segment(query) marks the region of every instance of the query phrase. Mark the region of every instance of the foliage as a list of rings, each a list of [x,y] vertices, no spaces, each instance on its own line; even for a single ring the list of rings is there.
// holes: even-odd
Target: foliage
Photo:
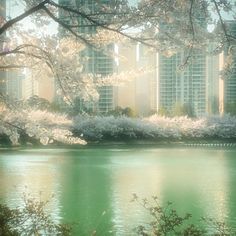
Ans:
[[[154,195],[151,200],[145,199],[141,199],[134,193],[132,201],[140,205],[148,213],[147,221],[140,224],[134,230],[135,235],[150,236],[148,235],[159,236],[170,236],[174,235],[195,236],[232,236],[236,233],[234,229],[230,227],[224,222],[218,221],[212,218],[208,218],[202,217],[198,223],[192,223],[192,214],[186,214],[182,216],[174,209],[172,203],[168,202],[165,204],[160,204],[159,199]],[[0,235],[9,236],[24,236],[29,235],[36,236],[43,235],[47,236],[51,235],[60,236],[67,236],[72,235],[74,224],[65,224],[57,223],[50,214],[50,213],[47,209],[48,201],[37,200],[29,195],[24,194],[23,203],[20,207],[10,208],[4,204],[0,204]],[[96,235],[96,230],[94,230],[91,235]],[[103,211],[102,216],[106,213]]]
[[[36,95],[35,95],[31,97],[25,101],[25,106],[27,106],[36,110],[48,110],[50,109],[50,105],[51,105],[49,101],[43,98],[41,98]]]
[[[113,111],[112,109],[109,113],[108,111],[108,115],[111,115],[117,117],[117,116],[121,116],[134,117],[135,115],[133,110],[129,107],[122,108],[122,107],[117,106]]]
[[[48,201],[37,200],[31,197],[24,195],[23,204],[19,207],[12,209],[3,204],[0,204],[0,235],[9,236],[20,236],[33,235],[31,236],[47,235],[64,236],[71,235],[71,229],[68,225],[57,223],[53,220],[49,213],[45,210],[48,203]]]
[[[228,115],[222,116],[215,116],[196,119],[185,117],[166,117],[155,115],[152,116],[147,118],[131,118],[123,116],[119,117],[110,116],[106,117],[94,116],[96,117],[86,116],[79,116],[75,117],[73,126],[74,132],[78,135],[82,134],[85,140],[120,140],[124,139],[139,140],[172,140],[179,141],[188,139],[202,139],[206,138],[215,139],[219,138],[236,139],[236,117]]]
[[[176,141],[198,139],[236,139],[236,117],[228,115],[222,116],[214,116],[202,118],[174,117],[166,117],[155,115],[145,118],[131,118],[123,115],[118,117],[110,116],[99,116],[79,115],[70,120],[67,116],[46,111],[34,110],[21,110],[20,112],[7,109],[2,109],[0,117],[0,135],[3,140],[8,137],[12,144],[16,145],[22,142],[23,137],[27,136],[26,140],[38,140],[44,145],[55,142],[59,143],[74,144],[86,144],[86,141],[117,140],[137,140]]]
[[[190,104],[183,104],[183,105],[179,103],[176,103],[174,107],[172,113],[171,111],[171,116],[183,116],[194,117],[193,110]]]
[[[57,95],[67,103],[72,104],[77,97],[84,101],[97,101],[99,97],[97,88],[106,85],[117,85],[137,76],[140,70],[110,75],[104,75],[97,73],[90,73],[84,66],[90,59],[86,56],[80,56],[84,50],[88,49],[111,58],[115,56],[111,44],[119,42],[124,43],[131,41],[145,45],[166,56],[170,56],[181,51],[185,57],[180,64],[180,69],[192,61],[193,51],[200,50],[210,54],[218,54],[225,51],[226,58],[223,75],[232,67],[233,56],[235,52],[235,35],[227,23],[227,17],[235,18],[235,3],[229,0],[221,1],[211,0],[213,1],[179,0],[174,2],[169,0],[150,0],[140,1],[135,5],[131,6],[128,1],[108,1],[106,5],[98,1],[92,9],[89,5],[82,5],[77,1],[69,1],[71,5],[63,1],[43,0],[39,1],[31,0],[14,1],[18,7],[22,6],[26,7],[20,10],[19,15],[5,16],[3,6],[1,6],[0,31],[0,70],[23,69],[31,77],[42,82],[53,78],[56,83]],[[17,143],[19,136],[19,129],[30,136],[38,137],[44,145],[52,140],[63,141],[70,143],[81,142],[72,138],[70,131],[63,129],[46,130],[49,128],[39,122],[38,126],[30,116],[31,112],[22,110],[22,114],[11,107],[12,111],[4,111],[0,118],[0,134],[6,134],[13,143]],[[130,137],[180,137],[185,136],[175,126],[168,128],[162,133],[163,128],[147,124],[139,123],[146,128],[136,127],[138,122],[128,121],[130,125],[125,128],[126,124],[122,120],[118,120],[122,125],[114,125],[119,131],[109,132],[119,136],[122,129],[125,131],[124,135]],[[49,25],[53,22],[59,26],[59,35],[48,34]],[[216,46],[212,51],[207,50],[210,41]],[[31,27],[25,27],[28,23],[27,18],[35,24]],[[5,94],[0,94],[0,98],[6,103]],[[185,109],[179,115],[183,115],[190,112]],[[198,136],[207,135],[197,130]],[[98,132],[100,136],[105,134]],[[130,115],[130,111],[125,112]],[[208,30],[209,26],[213,29]],[[19,116],[19,120],[15,118]]]
[[[230,103],[226,103],[225,105],[225,109],[226,113],[228,113],[232,115],[236,115],[236,102],[232,102]]]
[[[87,116],[86,117],[82,116],[77,116],[74,120],[74,132],[78,135],[83,134],[84,139],[93,140],[101,140],[106,139],[104,140],[115,139],[136,139],[139,132],[143,129],[140,125],[140,123],[136,120],[138,119],[132,119],[124,116],[115,118],[113,116],[101,117],[97,116],[93,117]],[[140,134],[142,134],[141,131]]]
[[[93,111],[91,101],[85,101],[83,100],[78,97],[76,98],[75,98],[72,105],[69,105],[65,104],[65,108],[66,114],[67,112],[70,117],[73,117],[80,114],[90,114],[90,115],[94,114],[94,109]]]
[[[190,61],[193,51],[201,49],[206,52],[209,42],[214,42],[215,47],[211,53],[217,53],[229,48],[227,57],[229,62],[234,52],[235,42],[235,37],[227,24],[225,15],[235,17],[235,5],[230,1],[197,1],[193,0],[189,1],[184,0],[175,2],[163,0],[158,1],[150,0],[143,1],[135,6],[130,6],[128,1],[112,1],[106,4],[96,3],[94,8],[82,4],[62,1],[43,0],[39,1],[23,0],[15,2],[20,8],[21,4],[26,6],[19,16],[8,19],[3,17],[0,23],[0,36],[4,38],[4,42],[1,46],[0,57],[1,64],[0,68],[4,69],[17,68],[28,68],[33,69],[33,77],[38,78],[41,73],[44,78],[53,77],[58,83],[58,91],[68,100],[67,96],[78,97],[86,99],[97,99],[96,85],[117,83],[117,74],[113,80],[110,75],[106,78],[104,76],[85,73],[83,65],[87,58],[80,58],[78,54],[87,47],[95,51],[105,51],[110,57],[112,53],[106,45],[126,39],[141,43],[162,53],[168,57],[184,49],[186,57],[182,64],[186,64]],[[53,22],[59,25],[60,40],[57,36],[50,36],[43,31]],[[26,17],[31,17],[31,21],[35,23],[37,27],[31,27],[27,30],[23,25]],[[209,31],[207,26],[211,26],[214,30]],[[92,33],[88,33],[88,28]]]
[[[71,122],[65,115],[56,114],[45,111],[35,110],[30,109],[28,110],[24,109],[19,111],[18,110],[8,109],[3,107],[1,110],[0,119],[0,135],[4,135],[8,136],[12,144],[15,145],[19,144],[20,136],[25,135],[29,138],[39,140],[41,144],[46,145],[55,141],[60,143],[73,144],[87,144],[84,140],[74,137],[70,130]]]
[[[223,236],[228,236],[235,235],[236,231],[227,226],[225,222],[220,222],[215,220],[211,218],[201,218],[201,225],[189,223],[189,220],[191,220],[192,216],[191,214],[186,214],[181,217],[173,207],[171,202],[167,202],[164,206],[159,203],[159,199],[154,195],[151,200],[144,199],[140,199],[136,194],[133,194],[133,201],[141,205],[147,212],[150,218],[149,221],[142,224],[135,228],[135,232],[139,235],[144,236],[154,235],[155,236],[181,235],[188,236],[205,236],[209,235],[216,236],[216,235]]]
[[[168,110],[164,107],[160,107],[158,110],[157,114],[161,116],[169,116],[170,115],[170,111],[169,113]],[[156,113],[152,114],[153,115]]]

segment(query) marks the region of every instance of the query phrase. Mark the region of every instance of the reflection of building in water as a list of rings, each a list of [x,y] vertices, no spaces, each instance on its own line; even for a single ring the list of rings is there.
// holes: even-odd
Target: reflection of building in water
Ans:
[[[56,158],[48,156],[43,154],[41,149],[40,155],[31,152],[30,154],[22,153],[22,155],[18,154],[10,158],[7,154],[5,158],[4,155],[0,157],[3,158],[0,163],[0,198],[4,200],[9,206],[14,207],[18,207],[22,205],[23,201],[23,195],[26,194],[26,196],[33,197],[45,201],[49,200],[50,202],[47,206],[55,219],[59,219],[61,214],[59,205],[60,193],[58,181],[58,171],[55,167],[55,162]],[[52,199],[52,194],[54,196]]]
[[[207,216],[222,220],[231,213],[235,218],[235,198],[236,192],[234,187],[235,183],[235,151],[213,150],[160,149],[136,150],[132,149],[115,151],[99,149],[63,150],[61,154],[54,150],[52,156],[49,149],[46,154],[41,148],[40,154],[34,151],[6,154],[1,154],[0,163],[0,199],[12,206],[19,206],[22,202],[22,193],[26,191],[37,197],[40,190],[45,199],[50,198],[51,194],[56,193],[50,207],[55,218],[63,217],[70,222],[79,222],[79,235],[90,235],[95,228],[98,235],[105,235],[103,230],[111,229],[114,224],[119,235],[129,235],[135,226],[148,220],[143,208],[136,203],[131,203],[132,194],[136,193],[140,198],[151,198],[154,194],[158,197],[162,206],[168,201],[173,201],[173,207],[182,215],[186,213],[192,213],[197,221],[201,216]]]
[[[113,210],[111,204],[112,200],[111,191],[112,186],[111,177],[109,152],[96,149],[86,149],[86,152],[82,151],[73,152],[75,151],[68,152],[67,156],[60,169],[61,175],[60,181],[62,189],[62,193],[60,199],[62,207],[61,209],[67,217],[67,221],[78,222],[79,226],[76,232],[76,235],[93,235],[92,231],[96,230],[96,235],[107,235],[108,230],[112,230],[113,222],[112,223],[113,215]]]
[[[229,207],[230,201],[228,197],[230,193],[229,180],[227,162],[227,154],[220,151],[215,151],[211,153],[205,150],[191,150],[191,160],[189,154],[182,150],[172,150],[167,150],[156,150],[153,154],[153,158],[142,156],[137,152],[132,152],[132,160],[129,158],[124,161],[115,159],[112,164],[117,166],[113,176],[113,198],[114,220],[120,223],[121,230],[126,230],[131,228],[135,225],[148,221],[148,216],[143,212],[143,208],[136,203],[130,203],[133,193],[137,194],[141,199],[144,198],[151,199],[155,194],[164,208],[166,201],[173,201],[173,207],[180,214],[190,213],[194,215],[194,220],[198,221],[203,216],[212,217],[223,221],[230,211]],[[210,171],[213,165],[214,170]],[[143,158],[147,158],[145,162]]]
[[[131,202],[134,193],[141,199],[146,198],[150,198],[155,195],[159,197],[160,201],[165,200],[162,199],[163,179],[163,171],[161,166],[154,164],[151,160],[148,164],[142,157],[142,153],[140,156],[140,151],[136,151],[132,150],[132,156],[127,156],[125,161],[122,157],[115,158],[112,162],[112,166],[116,166],[116,170],[113,174],[112,191],[113,191],[112,202],[112,206],[114,213],[114,221],[116,225],[118,232],[121,231],[124,235],[128,235],[128,232],[132,232],[133,228],[139,225],[140,223],[147,222],[148,218],[148,215],[146,211],[144,211],[143,207],[135,202]],[[124,156],[128,153],[123,153]]]
[[[199,176],[199,180],[201,177],[202,184],[205,188],[200,190],[202,190],[199,195],[200,195],[205,211],[205,215],[210,215],[222,222],[228,222],[228,217],[231,210],[231,201],[235,199],[235,195],[231,200],[230,195],[234,187],[230,186],[230,182],[229,165],[230,157],[229,153],[225,150],[219,150],[211,154],[212,159],[211,164],[212,167],[214,164],[214,171],[209,172],[209,166],[204,164],[202,160],[201,171],[205,172],[205,176]]]

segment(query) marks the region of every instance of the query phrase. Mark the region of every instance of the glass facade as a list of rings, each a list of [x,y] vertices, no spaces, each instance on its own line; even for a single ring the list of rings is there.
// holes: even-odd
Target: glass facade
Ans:
[[[159,73],[158,77],[159,87],[159,99],[158,103],[159,108],[163,108],[169,112],[173,111],[176,104],[180,104],[188,106],[192,110],[194,115],[199,116],[204,115],[206,112],[206,56],[204,52],[198,51],[194,51],[192,57],[192,62],[184,69],[180,71],[179,67],[186,57],[185,53],[178,53],[171,57],[166,57],[159,54]]]
[[[226,78],[224,78],[225,84],[224,89],[226,90],[224,91],[225,97],[225,105],[227,104],[236,103],[236,45],[235,41],[231,41],[233,42],[232,44],[225,54],[225,56],[229,56],[226,54],[230,53],[232,57],[232,63],[230,67],[230,75]],[[236,36],[236,21],[230,21],[226,22],[228,33],[234,37]]]
[[[4,70],[0,70],[0,95],[3,94],[1,95],[5,94],[6,90],[6,72]],[[6,15],[6,0],[0,0],[0,25],[5,21]],[[0,34],[0,50],[4,49],[3,48],[4,41],[5,35],[5,33],[4,32],[1,36]]]
[[[115,45],[109,45],[99,50],[96,50],[88,45],[81,54],[81,57],[86,58],[84,65],[84,73],[90,73],[96,75],[107,76],[113,73],[114,69],[114,59],[108,55],[103,52],[108,50],[112,51]],[[98,89],[99,94],[99,98],[98,102],[89,103],[90,109],[100,113],[105,113],[113,109],[114,109],[114,90],[112,86],[103,86]],[[66,1],[64,0],[59,2],[61,3],[59,4],[70,5],[76,4],[76,7],[80,10],[86,11],[87,12],[94,13],[104,7],[108,7],[113,5],[114,1],[103,0],[98,2],[91,0],[86,0]],[[79,26],[78,31],[83,37],[83,34],[94,34],[96,31],[96,27],[89,25],[92,23],[87,20],[83,18],[77,18],[77,22]],[[69,22],[72,18],[69,16],[61,16],[64,21]]]
[[[22,75],[21,71],[17,70],[12,70],[7,72],[7,78],[6,89],[6,93],[10,98],[18,100],[22,99],[22,81],[24,80],[24,76]]]

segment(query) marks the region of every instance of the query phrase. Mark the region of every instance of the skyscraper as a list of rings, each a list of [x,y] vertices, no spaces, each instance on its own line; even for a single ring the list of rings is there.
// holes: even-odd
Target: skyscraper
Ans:
[[[6,93],[11,99],[18,100],[22,99],[22,82],[24,79],[24,75],[18,70],[11,70],[7,72],[6,76],[7,80],[6,85]]]
[[[114,72],[114,59],[110,56],[103,52],[107,50],[114,51],[114,44],[109,44],[111,45],[104,46],[104,48],[100,50],[96,50],[89,46],[86,47],[81,54],[82,57],[88,59],[84,63],[84,72],[89,73],[95,75],[108,76]],[[99,99],[98,103],[90,103],[90,107],[94,110],[100,113],[105,113],[113,109],[114,109],[114,90],[113,86],[103,86],[98,89],[99,95]],[[99,10],[103,8],[109,8],[114,4],[115,0],[103,0],[99,1],[87,0],[74,0],[76,1],[68,0],[60,0],[59,3],[65,5],[69,6],[73,6],[73,4],[80,9],[87,9],[90,13],[94,13]],[[77,19],[79,25],[78,32],[82,34],[86,34],[93,35],[96,31],[96,26],[85,26],[89,23],[82,17]],[[61,19],[65,21],[70,21],[71,19],[62,13],[60,16]],[[61,30],[62,38],[65,34],[65,30]],[[83,98],[81,102],[83,103]]]
[[[176,54],[170,57],[166,57],[162,55],[158,55],[158,66],[159,70],[158,75],[158,95],[159,93],[157,104],[158,109],[164,109],[170,113],[174,111],[175,107],[182,106],[189,115],[200,116],[210,113],[216,113],[215,109],[216,99],[218,102],[219,92],[219,67],[218,58],[207,54],[208,48],[197,48],[195,44],[191,50],[187,49],[187,50],[182,49]],[[207,32],[207,22],[206,17],[208,13],[203,9],[204,5],[199,2],[195,2],[195,9],[193,14],[194,20],[194,27],[200,29],[205,32]],[[173,29],[171,25],[164,23],[160,25],[160,32],[167,32],[171,33]],[[186,59],[188,63],[183,69],[180,69],[182,64],[186,64]],[[209,43],[210,47],[212,46],[210,41]]]
[[[224,57],[225,61],[228,56],[232,58],[231,59],[230,71],[229,75],[224,78],[224,106],[227,113],[227,109],[232,105],[234,106],[234,109],[236,109],[236,41],[235,39],[231,41],[231,46],[225,50]],[[234,36],[232,37],[236,37],[236,21],[234,20],[230,21],[227,21],[226,24],[228,34]]]
[[[212,54],[214,55],[209,54],[211,55],[206,55],[206,113],[210,115],[220,113],[220,102],[221,98],[220,89],[221,79],[220,81],[221,59],[221,55],[219,54]],[[215,45],[212,43],[210,43],[208,48],[211,51],[215,49]]]
[[[33,80],[29,75],[29,70],[18,69],[12,68],[7,69],[9,70],[0,70],[0,92],[3,97],[7,96],[8,98],[16,100],[22,99],[26,99],[34,95],[40,95],[39,90],[37,85],[39,81],[33,81]],[[15,2],[11,0],[5,1],[7,0],[0,0],[0,25],[4,24],[8,18],[16,17],[14,10],[18,8],[20,6],[14,6]],[[3,33],[0,37],[0,50],[4,50],[4,44],[6,40],[6,33]],[[26,72],[27,70],[27,73],[23,73]]]
[[[117,67],[119,73],[127,73],[127,82],[120,86],[116,87],[115,100],[115,105],[124,108],[129,107],[133,110],[136,115],[143,116],[147,116],[157,111],[156,103],[157,99],[157,83],[156,76],[157,71],[156,64],[156,53],[152,51],[146,46],[142,44],[136,42],[132,42],[127,44],[119,44],[119,55],[120,59]],[[134,74],[132,77],[132,72]]]
[[[161,55],[158,56],[158,69],[159,67],[158,76],[158,94],[159,92],[158,101],[158,109],[165,108],[168,112],[172,112],[176,104],[180,104],[186,106],[189,110],[189,112],[195,114],[193,115],[200,116],[206,114],[207,110],[206,103],[207,98],[206,95],[206,85],[207,69],[206,56],[204,52],[198,51],[194,51],[192,56],[193,58],[192,63],[186,67],[183,71],[179,70],[179,67],[186,56],[183,52],[178,53],[170,57],[166,57]]]
[[[1,95],[5,94],[6,90],[6,71],[2,70],[0,70],[0,95],[3,94]],[[3,23],[4,24],[6,17],[6,0],[0,0],[0,27]],[[0,34],[0,51],[4,50],[3,49],[5,37],[5,33],[4,32],[1,36]]]

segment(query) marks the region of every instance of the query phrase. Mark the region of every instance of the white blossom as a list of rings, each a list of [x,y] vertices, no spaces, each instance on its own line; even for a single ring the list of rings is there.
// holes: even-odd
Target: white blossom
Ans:
[[[74,128],[78,134],[83,134],[84,139],[95,140],[108,140],[125,139],[127,138],[136,140],[137,139],[160,140],[174,140],[176,141],[181,140],[209,138],[212,139],[223,138],[236,138],[236,117],[226,115],[222,117],[220,116],[216,116],[192,119],[185,116],[183,117],[174,117],[172,118],[155,115],[147,118],[129,118],[124,116],[118,117],[109,116],[105,117],[95,116],[97,117],[83,116],[77,116],[74,120]]]
[[[13,145],[17,145],[20,140],[21,134],[24,133],[29,137],[40,141],[44,146],[57,140],[59,143],[74,144],[86,144],[86,141],[82,140],[81,138],[73,137],[73,134],[70,130],[72,121],[65,116],[66,115],[54,114],[49,112],[36,110],[26,110],[16,111],[5,109],[0,116],[0,135],[4,134],[9,137],[9,139]]]

